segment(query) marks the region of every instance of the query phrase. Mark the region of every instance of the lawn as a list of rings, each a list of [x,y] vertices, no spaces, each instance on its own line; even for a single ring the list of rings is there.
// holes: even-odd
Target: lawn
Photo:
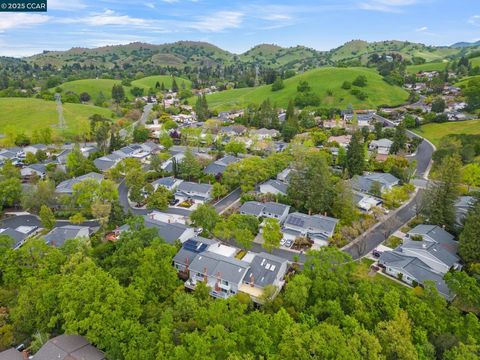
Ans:
[[[480,75],[476,75],[474,76],[468,76],[464,78],[455,84],[455,86],[461,87],[466,86],[469,81],[473,79],[480,79]]]
[[[30,135],[32,131],[48,127],[54,127],[58,122],[58,116],[55,102],[29,98],[0,98],[0,128],[0,133],[5,133],[12,130],[17,133],[23,132]],[[80,134],[88,129],[89,123],[89,117],[94,114],[99,114],[112,119],[112,112],[108,109],[88,105],[67,103],[63,105],[63,112],[67,127],[65,133],[73,135]]]
[[[433,62],[431,63],[426,63],[418,65],[411,65],[407,66],[407,72],[413,74],[423,71],[443,71],[448,63],[449,62]]]
[[[294,99],[297,94],[297,86],[300,81],[308,81],[314,93],[321,97],[321,107],[333,107],[346,108],[350,103],[356,108],[376,108],[381,105],[399,105],[405,102],[408,97],[408,93],[400,87],[387,84],[375,70],[364,68],[337,68],[327,67],[312,70],[285,80],[285,88],[272,93],[270,84],[252,88],[245,88],[229,90],[216,93],[207,96],[207,100],[211,108],[218,110],[226,110],[234,108],[242,108],[251,103],[258,104],[268,98],[278,106],[286,108],[290,99]],[[344,81],[354,81],[358,75],[365,75],[368,80],[367,86],[359,89],[367,94],[368,98],[363,101],[358,99],[348,91],[341,88]]]
[[[401,284],[388,277],[386,277],[381,274],[377,273],[372,276],[369,274],[370,270],[370,266],[372,265],[373,261],[366,258],[364,258],[359,261],[355,261],[355,267],[353,275],[356,279],[363,280],[372,281],[384,284],[386,286],[392,286],[403,291],[408,288]]]
[[[470,120],[468,121],[455,122],[437,123],[430,123],[422,126],[418,129],[415,129],[414,132],[426,138],[434,144],[438,145],[441,139],[446,136],[452,134],[476,134],[480,135],[480,120]]]

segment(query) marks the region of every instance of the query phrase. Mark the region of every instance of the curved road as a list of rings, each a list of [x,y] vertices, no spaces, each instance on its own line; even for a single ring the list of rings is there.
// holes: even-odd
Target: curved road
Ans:
[[[418,189],[413,198],[406,204],[395,212],[389,217],[378,224],[372,229],[346,246],[342,249],[351,255],[355,259],[361,258],[374,249],[384,241],[392,234],[399,229],[410,220],[417,215],[424,195],[424,189]],[[424,180],[427,180],[435,147],[427,140],[423,139],[416,152],[410,159],[417,161],[417,170],[416,175]],[[376,116],[376,119],[381,121],[390,126],[395,126],[392,122],[380,116]],[[407,131],[408,136],[422,138],[418,135],[410,131]]]

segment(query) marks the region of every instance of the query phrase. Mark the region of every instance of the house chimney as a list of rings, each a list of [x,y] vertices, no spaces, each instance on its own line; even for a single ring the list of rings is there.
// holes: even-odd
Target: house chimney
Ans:
[[[254,276],[251,272],[250,277],[250,286],[253,287],[254,287]]]
[[[24,350],[23,349],[22,354],[24,360],[28,360],[29,358],[29,354],[28,350]]]
[[[207,283],[208,275],[207,277],[208,270],[206,266],[204,269],[204,279],[205,283]]]

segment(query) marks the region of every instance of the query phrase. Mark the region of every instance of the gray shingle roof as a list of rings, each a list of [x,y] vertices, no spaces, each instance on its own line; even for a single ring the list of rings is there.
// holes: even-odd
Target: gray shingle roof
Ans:
[[[264,204],[254,201],[247,201],[240,207],[239,211],[242,213],[249,215],[257,216],[257,217],[261,215],[264,208]]]
[[[290,207],[288,206],[280,203],[272,202],[269,202],[265,203],[264,213],[269,213],[280,216],[284,214],[285,210],[286,210]]]
[[[148,228],[153,228],[157,229],[159,235],[166,243],[174,244],[176,240],[180,238],[185,232],[189,227],[185,225],[178,223],[168,223],[149,218],[148,216],[145,216],[145,226]]]
[[[57,227],[52,230],[44,236],[45,242],[50,245],[57,246],[62,246],[66,240],[73,239],[77,238],[82,230],[88,229],[88,227],[72,225],[65,225],[67,226]]]
[[[56,192],[59,193],[72,193],[73,191],[73,186],[76,184],[88,179],[92,179],[97,181],[100,182],[103,180],[104,176],[100,174],[93,172],[89,173],[76,178],[66,180],[60,183],[56,188]]]
[[[284,224],[288,227],[290,225],[295,227],[304,229],[304,230],[314,234],[319,234],[324,233],[327,237],[332,235],[339,220],[337,219],[325,216],[319,215],[310,216],[302,213],[295,212],[288,215],[286,219]]]
[[[279,274],[283,264],[285,264],[286,260],[273,255],[262,252],[263,253],[256,254],[251,262],[250,267],[243,281],[250,284],[252,280],[254,284],[259,287],[264,287],[270,284],[273,284],[279,275],[283,277],[284,274]]]
[[[212,186],[209,184],[201,184],[190,182],[183,181],[178,187],[177,190],[185,193],[189,193],[193,192],[197,193],[206,194],[210,191]]]
[[[0,360],[24,360],[24,358],[21,352],[20,352],[14,348],[13,348],[0,352]]]
[[[153,182],[152,183],[153,186],[163,186],[167,188],[172,188],[170,187],[174,186],[177,181],[173,176],[169,176],[171,177],[166,177],[158,179]]]
[[[388,173],[374,173],[362,176],[357,175],[352,178],[351,182],[353,189],[365,192],[370,192],[372,185],[376,182],[380,183],[382,187],[389,187],[399,183],[399,179],[392,175]]]
[[[83,337],[79,335],[60,335],[50,340],[33,356],[32,360],[54,360],[52,359],[61,360],[101,360],[105,359],[105,355],[93,346]]]
[[[435,225],[427,225],[421,224],[423,225],[418,225],[407,233],[410,235],[421,235],[425,238],[427,237],[432,238],[434,242],[445,244],[449,244],[453,245],[457,243],[454,239],[454,236],[449,233],[440,227]]]
[[[280,181],[271,179],[260,185],[269,185],[276,189],[277,190],[285,194],[287,193],[288,185]]]
[[[198,255],[192,262],[190,266],[191,271],[199,272],[203,274],[207,273],[208,276],[213,277],[218,277],[229,282],[235,283],[239,284],[242,280],[249,267],[249,264],[237,259],[224,256],[207,251]]]

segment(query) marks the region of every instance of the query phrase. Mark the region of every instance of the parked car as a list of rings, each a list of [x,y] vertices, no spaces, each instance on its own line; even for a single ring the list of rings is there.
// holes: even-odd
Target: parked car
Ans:
[[[288,240],[286,241],[284,246],[288,248],[289,248],[293,245],[293,241],[292,240]]]
[[[381,256],[381,252],[378,252],[380,251],[374,249],[372,252],[372,255],[377,258],[379,258]]]

